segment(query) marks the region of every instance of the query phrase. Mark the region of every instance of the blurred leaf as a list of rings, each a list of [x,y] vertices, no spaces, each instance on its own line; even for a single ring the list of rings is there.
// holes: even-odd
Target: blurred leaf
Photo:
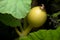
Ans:
[[[47,10],[52,12],[49,14],[57,12],[60,10],[60,0],[49,0],[49,3],[48,1],[47,6],[49,6],[49,10]]]
[[[54,17],[52,18],[57,17],[58,17],[59,14],[60,16],[60,11],[51,15]]]
[[[25,36],[26,37],[21,37],[19,40],[30,40],[30,38]],[[23,39],[23,38],[24,38],[25,39]]]
[[[60,40],[60,25],[57,29],[53,30],[49,29],[51,30],[40,30],[36,32],[30,33],[28,36],[20,38],[20,40]]]
[[[33,40],[41,40],[34,34],[36,33],[32,33],[29,35],[32,39]]]
[[[60,19],[56,20],[59,22],[60,22]]]
[[[58,2],[59,4],[60,0],[54,0],[57,4]]]
[[[29,37],[25,36],[24,37],[20,37],[14,40],[31,40]]]
[[[1,21],[5,24],[9,26],[14,27],[21,26],[21,24],[20,20],[16,19],[12,16],[7,14],[0,14],[0,21]]]
[[[20,19],[25,17],[29,11],[31,6],[31,0],[0,0],[0,13],[6,14],[4,13],[10,14],[16,18]]]

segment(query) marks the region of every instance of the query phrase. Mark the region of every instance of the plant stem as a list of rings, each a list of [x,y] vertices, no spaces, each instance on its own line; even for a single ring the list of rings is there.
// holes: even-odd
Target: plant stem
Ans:
[[[33,27],[30,25],[23,31],[22,35],[23,33],[23,36],[25,36],[30,32]]]
[[[15,30],[20,37],[21,35],[21,33],[16,27]]]

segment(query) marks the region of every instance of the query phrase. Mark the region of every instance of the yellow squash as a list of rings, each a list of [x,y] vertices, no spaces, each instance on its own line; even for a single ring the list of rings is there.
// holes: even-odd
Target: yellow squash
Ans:
[[[42,26],[45,22],[47,18],[47,15],[45,10],[43,8],[42,10],[40,6],[35,6],[37,7],[32,8],[29,13],[27,17],[28,21],[28,23],[34,27],[38,27]]]

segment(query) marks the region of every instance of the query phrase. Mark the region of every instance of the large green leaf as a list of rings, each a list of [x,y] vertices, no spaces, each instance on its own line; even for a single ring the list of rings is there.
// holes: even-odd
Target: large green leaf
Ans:
[[[20,19],[25,17],[29,11],[31,6],[31,0],[0,0],[0,13],[6,14],[4,13],[6,13],[10,14],[16,18]]]
[[[40,30],[36,32],[31,33],[27,36],[23,37],[21,37],[18,39],[16,40],[60,40],[60,25],[57,29],[53,30],[49,29],[51,30]]]
[[[21,21],[17,19],[16,20],[13,16],[6,14],[0,14],[0,21],[9,26],[14,27],[21,26]]]

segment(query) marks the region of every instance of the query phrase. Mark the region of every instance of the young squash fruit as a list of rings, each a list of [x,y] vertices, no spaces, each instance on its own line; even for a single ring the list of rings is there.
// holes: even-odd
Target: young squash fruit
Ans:
[[[33,8],[32,8],[29,13],[27,17],[27,18],[29,25],[30,25],[34,27],[38,27],[42,26],[45,22],[47,18],[47,15],[45,10],[44,9],[43,10],[41,6],[37,6]]]

